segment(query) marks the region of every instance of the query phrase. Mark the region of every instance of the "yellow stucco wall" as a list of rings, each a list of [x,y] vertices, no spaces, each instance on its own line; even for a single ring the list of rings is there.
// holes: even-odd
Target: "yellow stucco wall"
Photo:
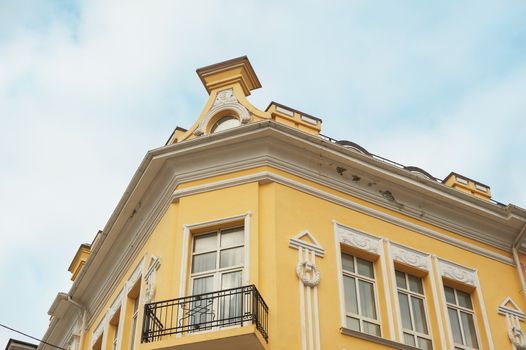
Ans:
[[[498,306],[508,295],[524,310],[526,306],[520,293],[521,287],[514,267],[479,255],[322,199],[276,183],[251,183],[183,197],[171,205],[97,317],[84,338],[82,350],[90,350],[93,332],[142,258],[152,254],[160,258],[162,262],[156,276],[156,301],[179,297],[183,226],[244,214],[250,212],[250,281],[257,286],[269,308],[269,336],[268,349],[301,349],[300,303],[298,298],[298,279],[295,272],[298,256],[298,251],[289,247],[289,239],[306,229],[313,234],[325,250],[325,257],[315,260],[322,276],[318,288],[321,349],[389,349],[387,346],[341,334],[340,306],[337,264],[337,256],[333,221],[439,257],[477,270],[481,289],[495,349],[511,349],[504,316],[496,314]],[[268,167],[248,170],[181,185],[181,189],[264,170],[274,172],[302,183],[339,196],[448,235],[465,240],[482,248],[508,256],[508,252],[472,240],[352,197]],[[383,271],[378,260],[375,264],[376,283],[383,337],[388,339],[393,335],[397,341],[399,325],[394,316],[394,335],[389,331],[387,297],[394,310],[395,294],[384,292],[386,286],[381,278]],[[442,327],[449,333],[443,310],[435,308],[429,276],[425,276],[424,281],[428,314],[435,349],[448,348],[448,344],[440,344],[438,313],[442,314]],[[136,349],[168,348],[188,341],[185,337],[177,338],[173,336],[158,342],[138,345]],[[483,349],[489,349],[481,308],[475,307],[476,318]],[[121,329],[121,349],[129,349],[129,316]],[[191,335],[194,341],[215,336],[207,333]],[[138,334],[142,326],[142,307],[139,316]],[[111,339],[107,340],[105,350],[111,350]],[[230,335],[243,330],[229,329]],[[128,311],[132,306],[130,298],[127,303]],[[393,290],[392,280],[387,280],[391,290]],[[472,299],[478,304],[475,292]],[[111,331],[103,335],[111,337]],[[143,284],[141,294],[145,294]]]

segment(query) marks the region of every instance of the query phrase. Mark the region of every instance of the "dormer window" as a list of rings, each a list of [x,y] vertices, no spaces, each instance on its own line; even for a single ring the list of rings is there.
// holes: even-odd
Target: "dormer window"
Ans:
[[[229,115],[221,118],[215,123],[211,130],[211,133],[213,133],[226,130],[235,127],[239,126],[241,124],[238,118],[237,118],[233,116]]]

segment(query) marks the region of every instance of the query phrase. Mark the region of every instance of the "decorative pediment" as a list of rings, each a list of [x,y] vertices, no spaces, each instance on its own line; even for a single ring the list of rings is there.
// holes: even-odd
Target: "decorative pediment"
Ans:
[[[438,265],[441,276],[447,278],[460,282],[467,285],[476,286],[477,280],[476,271],[472,269],[465,267],[459,265],[445,260],[439,259],[438,261]]]
[[[502,315],[513,315],[518,317],[521,321],[525,321],[525,315],[524,313],[516,303],[509,296],[499,305],[498,309],[498,313]]]
[[[429,255],[401,245],[395,243],[391,243],[390,249],[392,259],[401,263],[420,269],[428,271],[430,270],[430,260]]]
[[[324,249],[319,243],[316,239],[308,230],[304,230],[297,235],[293,237],[289,241],[289,247],[297,249],[302,248],[308,250],[314,251],[317,256],[324,257]]]
[[[376,255],[380,255],[381,249],[381,238],[373,236],[355,229],[350,228],[336,223],[336,233],[338,237],[339,242],[343,244],[348,245],[353,247]]]

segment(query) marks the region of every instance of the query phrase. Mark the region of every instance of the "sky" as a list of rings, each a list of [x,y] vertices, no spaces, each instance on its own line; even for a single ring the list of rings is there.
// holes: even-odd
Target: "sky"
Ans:
[[[70,290],[68,267],[79,245],[92,239],[106,223],[147,150],[162,146],[177,125],[189,129],[200,113],[208,96],[194,69],[247,54],[263,86],[248,98],[262,110],[273,100],[323,119],[322,132],[332,138],[352,140],[371,152],[403,164],[421,167],[439,179],[454,171],[491,186],[494,200],[526,207],[526,59],[526,2],[522,1],[300,1],[214,1],[0,0],[0,322],[40,338],[45,332],[49,318],[47,312],[57,292]],[[31,340],[0,328],[0,349],[10,337]]]

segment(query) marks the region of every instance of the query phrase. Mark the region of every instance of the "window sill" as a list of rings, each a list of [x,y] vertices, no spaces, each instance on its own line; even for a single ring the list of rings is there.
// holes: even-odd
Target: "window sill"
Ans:
[[[420,350],[412,346],[407,345],[394,341],[364,333],[353,330],[343,327],[340,330],[342,334],[358,338],[376,343],[383,345],[388,346],[394,349],[403,350]]]

